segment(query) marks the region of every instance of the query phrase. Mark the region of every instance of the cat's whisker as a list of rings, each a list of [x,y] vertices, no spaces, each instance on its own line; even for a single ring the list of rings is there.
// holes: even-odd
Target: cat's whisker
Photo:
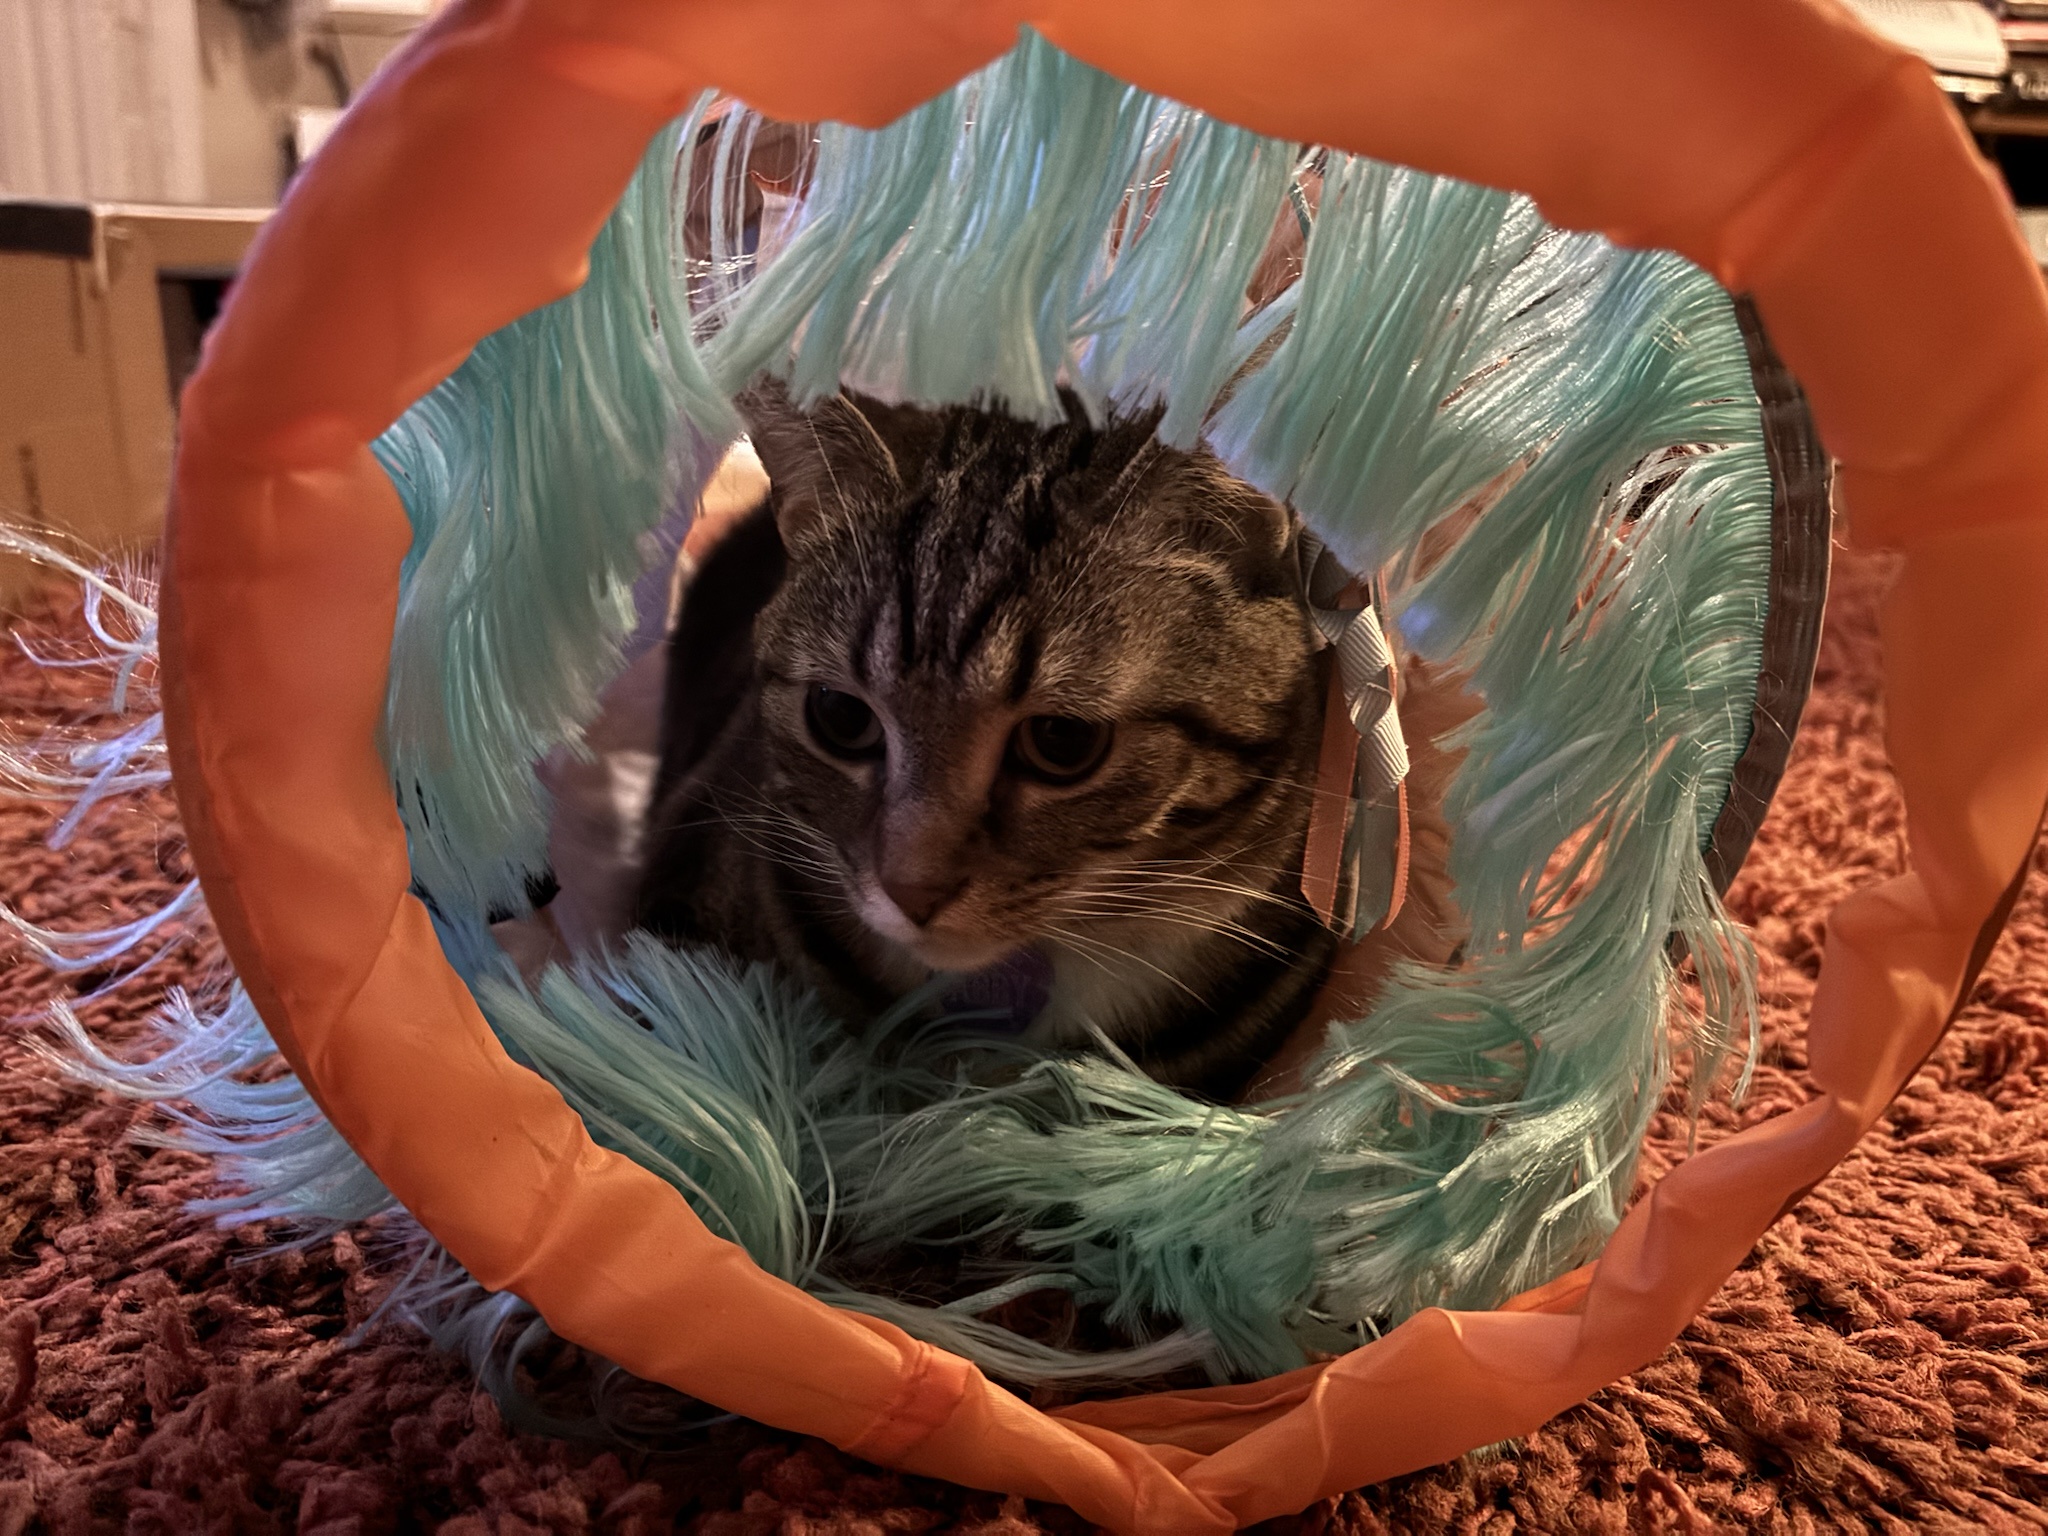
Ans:
[[[1253,862],[1241,857],[1220,855],[1198,860],[1152,860],[1109,866],[1093,873],[1130,876],[1147,880],[1156,878],[1177,879],[1201,878],[1206,871],[1228,869],[1264,879],[1268,884],[1252,888],[1285,900],[1270,888],[1282,878],[1298,873],[1302,865],[1297,855],[1278,863]]]
[[[1075,906],[1062,908],[1063,915],[1083,920],[1124,922],[1139,921],[1164,923],[1239,941],[1260,952],[1277,955],[1288,953],[1287,946],[1242,924],[1201,912],[1171,909],[1154,905],[1104,910]]]
[[[835,863],[800,850],[793,850],[786,845],[743,829],[736,829],[739,836],[748,846],[777,861],[785,868],[825,878],[843,878],[843,872]]]
[[[1148,896],[1169,891],[1192,897],[1198,894],[1220,895],[1254,904],[1265,902],[1285,904],[1287,898],[1269,888],[1244,882],[1182,872],[1162,872],[1158,874],[1126,874],[1088,888],[1094,890]]]
[[[745,814],[755,821],[779,825],[821,848],[830,848],[830,840],[823,832],[796,817],[787,809],[757,792],[746,792],[744,803],[751,804],[759,808]],[[722,803],[730,800],[730,793],[721,797]]]
[[[1181,978],[1135,951],[1114,944],[1095,935],[1084,934],[1058,927],[1047,929],[1049,935],[1095,958],[1105,958],[1113,962],[1133,963],[1153,973],[1173,987],[1198,1002],[1203,1001],[1203,995]]]
[[[1153,900],[1164,890],[1202,891],[1231,897],[1253,904],[1290,905],[1292,899],[1286,894],[1240,881],[1233,881],[1183,872],[1162,872],[1154,879],[1149,872],[1120,870],[1112,873],[1108,881],[1087,887],[1088,893]]]
[[[846,872],[827,838],[764,800],[769,809],[759,812],[730,811],[720,821],[758,851],[793,868],[836,879],[844,879]]]
[[[1201,893],[1177,892],[1170,888],[1113,887],[1072,892],[1067,900],[1076,905],[1091,905],[1105,911],[1170,911],[1201,915],[1219,921],[1237,922],[1242,920],[1242,908],[1256,906],[1257,902],[1233,903],[1228,907]],[[1273,897],[1272,905],[1289,905]]]
[[[1238,923],[1241,919],[1212,900],[1200,899],[1199,894],[1178,892],[1169,886],[1141,887],[1110,886],[1073,892],[1067,900],[1073,905],[1091,905],[1104,912],[1132,912],[1171,911],[1222,922]],[[1285,906],[1290,904],[1268,893],[1258,893],[1271,905]],[[1256,900],[1246,900],[1242,906],[1255,907],[1260,903]]]

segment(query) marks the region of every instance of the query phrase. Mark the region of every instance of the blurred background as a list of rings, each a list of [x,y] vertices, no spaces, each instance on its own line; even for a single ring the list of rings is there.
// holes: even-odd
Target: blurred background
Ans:
[[[73,538],[94,551],[108,552],[152,538],[160,521],[175,426],[175,399],[243,253],[265,215],[381,63],[440,0],[0,0],[0,520]],[[2037,258],[2048,265],[2048,0],[1851,0],[1872,25],[1920,53],[2007,182]],[[18,605],[31,579],[30,567],[0,555],[0,614]]]
[[[432,11],[436,0],[0,0],[0,193],[12,198],[263,208],[274,204],[284,183],[387,54]]]
[[[71,539],[97,555],[150,540],[161,522],[179,389],[197,359],[199,343],[261,221],[383,59],[428,16],[439,0],[0,0],[0,521]],[[19,607],[39,573],[25,562],[0,555],[0,615]]]

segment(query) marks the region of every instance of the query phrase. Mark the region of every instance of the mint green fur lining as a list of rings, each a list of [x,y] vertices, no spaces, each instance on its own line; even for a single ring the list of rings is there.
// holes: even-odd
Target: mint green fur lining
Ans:
[[[1428,1306],[1488,1307],[1595,1254],[1618,1218],[1687,1022],[1705,1074],[1753,1028],[1751,951],[1708,887],[1701,851],[1750,728],[1769,575],[1771,488],[1745,353],[1728,296],[1685,261],[1551,230],[1523,198],[1332,154],[1301,282],[1247,323],[1240,298],[1299,164],[1299,152],[1126,87],[1031,39],[979,76],[882,131],[820,130],[808,196],[780,253],[753,271],[732,196],[755,119],[735,113],[715,128],[712,261],[681,258],[676,207],[698,115],[660,137],[597,244],[583,289],[499,332],[376,445],[416,525],[394,647],[386,749],[424,888],[454,959],[508,1050],[560,1089],[599,1140],[661,1175],[764,1267],[837,1303],[877,1312],[1012,1379],[1135,1380],[1198,1361],[1220,1376],[1279,1372]],[[856,1041],[783,978],[640,942],[526,989],[488,941],[485,911],[515,905],[543,858],[547,808],[532,765],[576,734],[618,664],[650,533],[736,431],[730,393],[766,370],[813,397],[846,385],[922,403],[995,398],[1022,415],[1051,416],[1063,382],[1092,404],[1166,402],[1165,436],[1192,443],[1225,381],[1283,320],[1286,338],[1205,430],[1236,471],[1292,504],[1354,569],[1394,564],[1392,614],[1408,647],[1468,669],[1487,707],[1457,738],[1469,753],[1449,792],[1456,896],[1474,931],[1458,972],[1400,971],[1366,1017],[1339,1025],[1299,1098],[1253,1111],[1194,1103],[1108,1058],[1015,1060],[996,1088],[916,1065],[901,1025]],[[298,1089],[187,1071],[194,1138],[248,1191],[231,1208],[347,1222],[389,1202]],[[847,1263],[958,1246],[963,1234],[1002,1235],[1015,1258],[979,1295],[943,1306],[851,1290]],[[1066,1290],[1141,1341],[1124,1354],[1079,1355],[1009,1333],[983,1314],[1034,1287]],[[183,1064],[262,1050],[261,1025],[240,1000],[170,1020]],[[1449,511],[1505,484],[1449,555],[1417,580],[1399,560]],[[1696,959],[1701,1003],[1689,1008],[1667,955],[1673,933]],[[1109,236],[1142,187],[1157,199],[1114,257]],[[140,1092],[138,1072],[100,1057],[98,1070]],[[456,1337],[477,1294],[437,1314]],[[1545,869],[1581,833],[1563,874]]]

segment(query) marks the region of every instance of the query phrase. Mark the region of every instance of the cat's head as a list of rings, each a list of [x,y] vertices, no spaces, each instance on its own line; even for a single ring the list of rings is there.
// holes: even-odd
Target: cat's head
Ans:
[[[1113,963],[1169,964],[1178,943],[1240,924],[1250,906],[1296,890],[1323,699],[1297,572],[1296,527],[1287,509],[1231,476],[1212,455],[1163,448],[1148,416],[1091,427],[1077,403],[1050,429],[969,407],[927,412],[844,396],[802,413],[772,387],[743,401],[788,556],[787,578],[756,624],[765,753],[760,811],[779,820],[812,878],[837,892],[872,933],[934,971],[975,970],[1035,943]]]

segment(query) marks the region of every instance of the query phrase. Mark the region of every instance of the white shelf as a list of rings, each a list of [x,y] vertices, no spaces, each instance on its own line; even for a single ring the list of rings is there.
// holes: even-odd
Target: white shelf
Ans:
[[[337,31],[384,36],[402,35],[417,28],[436,9],[435,0],[326,0],[326,19]]]
[[[2026,209],[2019,212],[2019,222],[2038,264],[2048,269],[2048,209]]]
[[[1850,7],[1873,31],[1921,55],[1938,74],[1998,79],[2007,69],[2008,54],[1996,20],[1978,0],[1849,0]]]

